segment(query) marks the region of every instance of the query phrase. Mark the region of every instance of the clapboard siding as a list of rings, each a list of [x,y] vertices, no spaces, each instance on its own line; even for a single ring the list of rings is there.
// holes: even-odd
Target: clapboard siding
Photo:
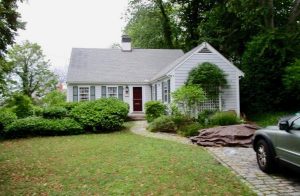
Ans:
[[[68,102],[72,102],[73,100],[73,86],[69,85],[67,87],[67,100]]]
[[[181,86],[186,82],[189,72],[195,67],[199,64],[206,62],[209,62],[215,64],[221,69],[223,70],[226,75],[226,77],[229,87],[225,89],[222,90],[221,99],[222,97],[222,109],[225,110],[235,110],[238,114],[239,112],[239,108],[237,107],[238,103],[237,96],[237,90],[238,86],[237,82],[239,82],[237,78],[237,71],[234,67],[230,65],[223,59],[217,54],[213,53],[205,54],[195,53],[189,58],[175,69],[174,74],[175,89],[179,88]]]

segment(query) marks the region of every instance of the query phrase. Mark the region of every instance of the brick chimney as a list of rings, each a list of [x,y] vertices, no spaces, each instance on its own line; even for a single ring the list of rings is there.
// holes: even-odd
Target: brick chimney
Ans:
[[[127,35],[123,35],[122,37],[121,44],[121,48],[123,52],[130,52],[132,51],[131,42],[131,38]]]

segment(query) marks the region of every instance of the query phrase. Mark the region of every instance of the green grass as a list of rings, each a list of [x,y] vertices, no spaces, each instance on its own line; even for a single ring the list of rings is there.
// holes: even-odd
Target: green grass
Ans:
[[[0,142],[0,195],[48,195],[127,195],[131,194],[136,195],[226,195],[254,195],[234,174],[214,160],[202,147],[190,146],[172,142],[135,135],[127,131],[108,134],[96,134],[60,137],[33,138],[5,141]]]
[[[249,117],[250,120],[255,122],[258,125],[262,127],[264,127],[272,125],[277,125],[277,124],[281,117],[288,116],[288,115],[292,115],[295,113],[287,112],[272,112],[268,113],[261,113],[253,115]]]

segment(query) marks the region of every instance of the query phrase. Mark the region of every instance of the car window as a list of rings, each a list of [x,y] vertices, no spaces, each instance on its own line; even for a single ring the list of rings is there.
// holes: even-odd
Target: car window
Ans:
[[[300,118],[299,118],[293,122],[292,129],[296,130],[300,130]]]

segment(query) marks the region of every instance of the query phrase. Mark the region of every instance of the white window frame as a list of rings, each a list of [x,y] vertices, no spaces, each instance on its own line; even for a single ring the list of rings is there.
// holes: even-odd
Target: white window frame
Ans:
[[[118,99],[118,86],[106,86],[106,96],[107,98],[114,97]],[[110,88],[116,88],[116,96],[109,96],[109,92],[108,89]]]
[[[78,86],[78,100],[79,102],[86,101],[90,101],[90,86]],[[88,99],[82,99],[83,97],[80,90],[82,88],[87,88],[88,89],[87,98]]]
[[[171,89],[168,89],[168,80],[164,80],[163,83],[162,87],[165,89],[163,89],[164,93],[164,97],[162,97],[163,103],[169,103],[168,100],[169,100],[170,92]]]

